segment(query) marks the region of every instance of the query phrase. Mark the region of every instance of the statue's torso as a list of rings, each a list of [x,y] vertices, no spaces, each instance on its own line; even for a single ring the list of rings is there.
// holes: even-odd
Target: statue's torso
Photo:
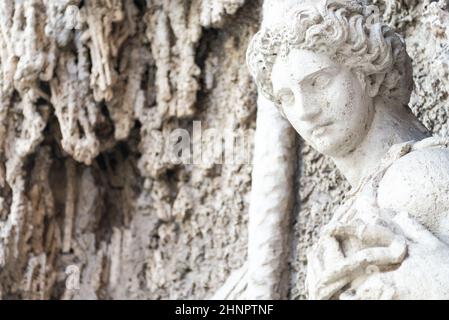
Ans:
[[[359,232],[364,232],[364,225],[388,225],[388,228],[395,228],[393,221],[396,215],[403,211],[422,225],[440,240],[449,245],[449,196],[449,140],[433,137],[417,142],[409,142],[393,146],[386,155],[374,173],[364,179],[348,196],[345,202],[338,208],[329,224],[323,229],[323,234],[338,226],[361,225]],[[361,242],[358,238],[350,237],[339,237],[338,241],[344,256],[341,260],[353,256],[362,250],[371,247],[379,247],[378,243]],[[410,262],[406,259],[400,264],[386,266],[377,270],[381,272],[393,271],[401,266],[405,268],[416,269],[415,260]],[[368,279],[369,275],[365,272],[360,274],[352,283],[353,288]],[[404,280],[403,287],[407,289],[409,283]],[[341,261],[335,260],[332,264],[337,265]],[[410,290],[415,295],[419,290]],[[399,235],[401,226],[397,225]],[[340,293],[345,291],[348,287],[342,289]],[[361,220],[361,224],[353,223]],[[338,298],[339,294],[333,297]]]
[[[413,141],[393,146],[386,155],[373,174],[365,177],[359,185],[351,191],[343,205],[338,208],[331,221],[343,223],[353,218],[348,212],[356,210],[358,215],[369,214],[363,210],[365,202],[379,207],[392,214],[399,211],[406,211],[435,235],[448,238],[443,233],[449,231],[448,219],[449,209],[449,139],[435,137],[431,137],[417,142]],[[448,227],[442,230],[444,226]]]

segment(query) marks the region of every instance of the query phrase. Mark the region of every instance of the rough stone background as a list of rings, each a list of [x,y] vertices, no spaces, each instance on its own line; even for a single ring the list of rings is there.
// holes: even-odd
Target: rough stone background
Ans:
[[[251,166],[226,164],[174,165],[160,135],[180,127],[192,132],[192,120],[201,121],[203,131],[209,128],[242,130],[247,134],[249,147],[255,124],[256,91],[244,63],[247,43],[259,26],[262,0],[13,0],[0,3],[0,297],[36,299],[127,299],[208,298],[246,258],[248,200],[251,184]],[[379,0],[386,21],[395,26],[405,35],[414,64],[416,87],[410,107],[433,132],[447,134],[449,37],[449,14],[444,1]],[[291,265],[292,272],[291,299],[306,298],[303,285],[305,265],[304,253],[334,209],[343,199],[348,186],[329,161],[301,143],[299,147],[298,197],[295,212],[295,253]],[[80,289],[73,290],[72,278],[79,275]],[[204,139],[205,149],[214,142]]]

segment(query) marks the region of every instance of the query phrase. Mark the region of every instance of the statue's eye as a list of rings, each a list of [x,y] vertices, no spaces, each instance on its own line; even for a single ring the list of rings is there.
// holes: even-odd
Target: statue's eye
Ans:
[[[281,90],[281,91],[278,95],[279,100],[281,104],[282,105],[284,106],[293,104],[294,102],[294,95],[292,91],[287,89],[283,89],[285,90]]]
[[[330,84],[331,80],[331,75],[330,75],[326,73],[322,73],[313,78],[311,85],[314,87],[321,88],[321,89],[326,87],[326,86]]]

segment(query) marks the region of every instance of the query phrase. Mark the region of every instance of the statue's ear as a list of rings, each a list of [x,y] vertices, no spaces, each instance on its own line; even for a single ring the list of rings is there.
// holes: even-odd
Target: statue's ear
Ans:
[[[381,86],[384,80],[385,76],[385,74],[375,74],[366,76],[361,72],[356,72],[357,77],[361,83],[362,87],[368,95],[369,97],[373,98],[377,96],[379,92]]]
[[[380,73],[382,74],[376,74],[370,75],[366,77],[366,92],[368,93],[369,97],[373,98],[377,96],[379,92],[381,86],[385,78],[385,73]]]

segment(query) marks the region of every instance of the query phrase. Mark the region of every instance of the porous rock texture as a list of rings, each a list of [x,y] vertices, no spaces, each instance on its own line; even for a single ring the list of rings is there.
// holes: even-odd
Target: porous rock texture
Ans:
[[[250,38],[259,29],[262,0],[13,0],[0,3],[0,297],[34,299],[177,299],[208,298],[222,285],[230,273],[246,262],[248,209],[251,184],[251,165],[226,163],[175,164],[164,142],[167,133],[180,128],[192,133],[195,121],[201,121],[202,129],[243,131],[251,148],[256,114],[256,89],[245,67],[245,51]],[[414,65],[416,87],[411,103],[412,109],[433,132],[447,135],[449,36],[448,32],[449,14],[445,1],[379,0],[385,21],[397,27],[405,36]],[[300,142],[298,149],[297,197],[294,215],[294,253],[291,263],[290,299],[304,299],[305,252],[350,187],[328,160]],[[204,149],[209,150],[215,142],[204,137]],[[80,284],[71,278],[75,273]]]
[[[259,25],[261,1],[225,0],[84,0],[19,0],[0,2],[0,118],[1,196],[0,227],[0,296],[5,299],[17,298],[36,299],[132,299],[205,298],[220,286],[230,272],[244,263],[246,256],[247,233],[246,227],[251,168],[250,164],[221,164],[217,162],[194,165],[177,164],[169,158],[163,134],[179,128],[192,132],[193,120],[200,121],[202,130],[209,128],[243,130],[246,134],[248,147],[252,146],[256,105],[255,87],[245,67],[245,47]]]

